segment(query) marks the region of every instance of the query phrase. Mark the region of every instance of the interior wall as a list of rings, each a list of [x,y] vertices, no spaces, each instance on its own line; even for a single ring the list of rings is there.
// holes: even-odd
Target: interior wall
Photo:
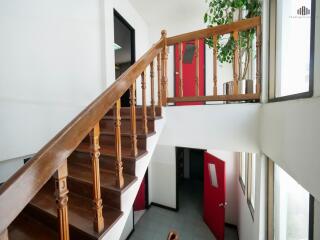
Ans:
[[[0,141],[0,161],[14,158],[35,153],[79,113],[108,86],[115,80],[113,40],[113,11],[114,7],[136,30],[136,57],[138,58],[149,48],[148,27],[142,18],[127,0],[117,1],[93,0],[67,1],[32,0],[28,1],[16,0],[5,0],[0,2],[0,28],[1,32],[0,45],[0,108],[2,137]]]
[[[259,120],[260,104],[233,104],[210,106],[212,105],[193,106],[166,107],[166,118],[167,122],[160,138],[159,144],[169,146],[178,146],[202,149],[217,149],[229,151],[234,151],[259,152]]]

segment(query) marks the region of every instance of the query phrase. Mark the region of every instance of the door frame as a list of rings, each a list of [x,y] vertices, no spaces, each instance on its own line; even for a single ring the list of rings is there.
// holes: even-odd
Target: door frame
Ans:
[[[177,69],[176,68],[175,59],[176,45],[177,44],[173,45],[173,63],[174,67],[173,70],[173,90],[174,96],[175,98],[176,88],[176,74],[175,74]],[[203,69],[204,75],[204,97],[206,94],[206,44],[204,39],[204,46],[203,44],[204,52],[204,65]],[[208,103],[204,102],[202,103],[205,105]],[[176,106],[176,103],[175,103],[171,106]],[[189,42],[191,42],[190,40]],[[168,106],[170,106],[169,104]]]
[[[113,15],[114,19],[115,17],[120,21],[129,29],[132,36],[131,43],[131,65],[133,65],[135,63],[136,59],[135,39],[135,30],[125,18],[114,8],[113,11]]]

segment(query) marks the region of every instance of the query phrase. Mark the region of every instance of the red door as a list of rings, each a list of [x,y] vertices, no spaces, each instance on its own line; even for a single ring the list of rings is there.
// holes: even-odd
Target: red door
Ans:
[[[133,205],[133,210],[136,211],[144,210],[146,207],[146,176],[148,175],[145,175],[142,181],[137,195]]]
[[[196,60],[195,45],[195,41],[186,42],[182,43],[182,76],[183,82],[183,96],[196,96]],[[204,40],[199,40],[199,96],[204,96],[205,94],[205,51],[205,47]],[[175,97],[179,96],[180,76],[180,63],[179,44],[175,44],[175,49]],[[176,105],[200,105],[204,102],[179,102],[181,103],[176,103]]]
[[[225,210],[225,192],[226,188],[225,169],[225,162],[206,152],[204,152],[204,214],[203,214],[205,222],[218,240],[223,240],[224,238]]]

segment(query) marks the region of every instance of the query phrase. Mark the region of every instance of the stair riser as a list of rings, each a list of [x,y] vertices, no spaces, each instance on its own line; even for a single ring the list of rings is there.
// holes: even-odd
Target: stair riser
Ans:
[[[100,145],[102,149],[103,147],[104,146],[115,146],[115,139],[114,135],[101,134],[100,137]],[[122,134],[121,139],[121,146],[128,148],[132,147],[131,146],[131,136],[123,136]],[[146,150],[146,137],[140,136],[138,136],[137,139],[137,145],[139,149]],[[90,143],[90,138],[88,135],[84,140],[84,142]]]
[[[130,113],[130,108],[121,108],[121,116],[130,116],[131,112]],[[136,115],[138,116],[142,116],[142,108],[138,106],[137,108],[136,106]],[[157,107],[155,109],[156,116],[161,116],[161,108]],[[147,115],[149,116],[153,115],[151,113],[151,107],[148,107],[147,110]],[[111,110],[106,114],[109,116],[113,116],[113,110]]]
[[[83,182],[73,178],[68,178],[68,187],[69,191],[77,194],[87,198],[91,199],[93,195],[93,185],[90,183]],[[103,204],[120,210],[121,206],[120,201],[121,197],[121,193],[119,192],[108,189],[101,187],[101,195],[103,203]]]
[[[102,119],[100,122],[100,126],[101,130],[110,131],[114,131],[114,120],[112,119]],[[129,119],[122,119],[121,122],[121,131],[124,132],[130,133],[131,129],[131,120]],[[143,132],[143,130],[142,119],[137,119],[136,124],[137,133],[140,134],[138,133],[142,134]],[[148,125],[148,133],[154,132],[154,120],[148,120],[147,127]]]
[[[89,166],[91,167],[91,157],[89,153],[75,152],[69,157],[68,161],[77,161],[77,163]],[[99,160],[101,170],[102,169],[115,171],[115,158],[113,157],[106,156],[100,155]],[[131,159],[127,159],[123,158],[123,172],[134,176],[135,174],[135,160]]]

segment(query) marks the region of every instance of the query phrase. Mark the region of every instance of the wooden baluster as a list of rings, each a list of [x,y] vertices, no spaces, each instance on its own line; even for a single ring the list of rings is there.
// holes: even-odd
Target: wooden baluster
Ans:
[[[154,119],[156,115],[155,110],[154,92],[154,62],[153,60],[150,64],[150,71],[151,87],[151,115]]]
[[[0,240],[9,240],[8,234],[8,230],[6,229],[1,233],[0,234]]]
[[[136,123],[136,82],[134,81],[130,88],[130,107],[131,125],[131,151],[133,156],[137,156],[138,152],[137,144],[137,140]]]
[[[161,82],[162,88],[162,103],[163,105],[167,105],[168,90],[167,85],[168,80],[167,75],[167,67],[168,51],[167,40],[166,35],[167,37],[167,32],[164,30],[162,30],[161,33],[162,37],[160,38],[164,39],[164,46],[162,50],[161,57],[162,62],[161,67],[161,74],[162,78]]]
[[[239,45],[238,43],[239,35],[238,31],[235,31],[233,34],[233,36],[235,43],[234,57],[233,66],[233,72],[234,84],[233,93],[234,95],[238,95],[238,88],[239,70]]]
[[[200,79],[199,74],[199,63],[200,65],[199,60],[199,39],[196,39],[195,42],[195,50],[196,64],[196,68],[195,85],[195,92],[196,96],[199,96],[199,77]]]
[[[213,93],[214,96],[217,96],[217,72],[218,68],[217,59],[217,43],[218,39],[217,35],[213,35],[213,69],[214,67],[213,72],[213,80],[214,84]]]
[[[261,74],[261,26],[259,25],[257,25],[256,30],[256,94],[260,94]]]
[[[147,118],[147,114],[146,97],[146,73],[144,70],[141,76],[141,80],[142,94],[142,128],[144,133],[146,134],[148,133]]]
[[[121,101],[122,100],[118,99],[115,104],[114,111],[115,122],[114,123],[115,145],[115,151],[116,157],[115,162],[116,182],[116,187],[121,188],[123,187],[124,183],[123,172],[123,168],[121,148],[121,128],[120,130],[121,124],[120,110],[121,108]]]
[[[67,165],[67,159],[63,164],[57,171],[54,176],[55,182],[55,194],[57,207],[58,225],[58,231],[59,239],[62,240],[69,240],[69,231],[68,210],[68,197],[67,178],[68,174]]]
[[[100,130],[99,121],[95,126],[93,130],[90,134],[92,153],[91,152],[92,158],[91,157],[92,165],[93,187],[93,199],[94,221],[94,230],[99,233],[103,232],[104,226],[104,220],[102,210],[103,206],[102,205],[101,193],[100,184],[100,169],[99,165],[100,147],[99,142],[100,134]]]
[[[157,56],[157,64],[158,80],[158,107],[162,108],[162,98],[161,83],[161,55],[160,52]]]
[[[183,97],[183,64],[182,59],[183,61],[183,54],[182,56],[183,50],[183,45],[181,41],[179,44],[179,97]]]

